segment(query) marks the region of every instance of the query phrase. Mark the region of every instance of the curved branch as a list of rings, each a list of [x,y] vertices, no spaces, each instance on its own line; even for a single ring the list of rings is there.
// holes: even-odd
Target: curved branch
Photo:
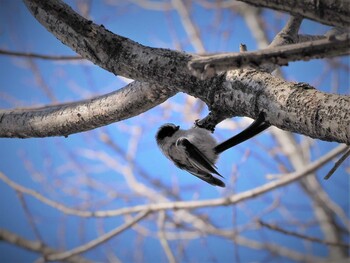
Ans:
[[[67,136],[71,134],[89,130],[122,120],[136,116],[158,105],[176,93],[172,91],[154,84],[142,83],[134,81],[125,87],[121,89],[111,93],[90,99],[77,102],[63,104],[30,109],[20,109],[0,110],[0,137],[17,137],[21,138],[36,137],[59,136]]]
[[[112,73],[136,80],[146,82],[168,83],[174,87],[188,84],[191,75],[186,66],[191,55],[182,52],[174,51],[167,49],[146,47],[127,38],[115,34],[104,28],[104,25],[98,25],[76,13],[71,7],[59,0],[23,0],[26,5],[32,14],[40,23],[63,43],[75,51],[83,57]]]
[[[227,76],[221,75],[205,80],[201,80],[193,76],[187,66],[189,61],[193,56],[180,52],[163,49],[145,47],[135,42],[117,35],[85,19],[73,11],[70,7],[58,0],[24,0],[30,10],[37,19],[41,23],[58,38],[81,55],[111,72],[152,84],[133,83],[136,93],[126,89],[81,103],[75,103],[30,111],[26,112],[22,110],[6,110],[0,111],[0,137],[37,137],[67,135],[76,132],[84,131],[131,117],[159,104],[179,90],[200,99],[208,105],[210,110],[221,114],[223,119],[239,115],[256,118],[260,112],[266,112],[270,124],[286,130],[303,134],[324,140],[349,143],[350,104],[348,96],[329,95],[315,90],[308,85],[285,82],[266,73],[249,70],[230,71]],[[294,19],[294,24],[299,24],[300,19]],[[342,43],[340,39],[332,44]],[[291,30],[296,35],[297,30]]]
[[[58,261],[65,260],[76,255],[90,250],[97,246],[102,244],[106,242],[110,239],[116,236],[135,225],[149,214],[149,211],[146,210],[139,213],[131,220],[130,220],[122,225],[112,230],[85,244],[64,252],[61,252],[53,254],[47,256],[46,259],[50,261]]]
[[[25,239],[24,238],[4,229],[0,229],[0,240],[3,241],[13,244],[21,248],[22,248],[45,255],[56,253],[60,253],[60,252],[40,242],[36,241],[32,241]],[[73,256],[65,259],[66,262],[71,263],[90,263],[92,262],[80,256]]]
[[[284,176],[277,180],[265,184],[247,191],[221,198],[195,201],[181,201],[157,203],[121,208],[116,210],[96,211],[89,211],[70,208],[60,203],[51,200],[32,190],[19,185],[11,180],[0,172],[0,179],[3,181],[16,191],[29,195],[46,204],[68,215],[74,215],[82,217],[113,217],[127,214],[136,213],[144,211],[155,212],[167,210],[194,209],[208,207],[226,206],[236,204],[254,198],[278,188],[294,182],[317,170],[334,158],[348,149],[349,147],[345,145],[340,145],[317,160],[304,167],[302,171],[297,171],[291,174]],[[346,222],[347,227],[350,223],[350,222]]]
[[[268,64],[270,63],[282,66],[284,65],[288,65],[288,62],[303,60],[307,61],[311,59],[330,58],[328,57],[340,56],[350,54],[349,42],[350,40],[350,34],[345,34],[340,36],[336,36],[319,40],[311,41],[295,44],[269,48],[260,51],[248,52],[216,54],[208,56],[204,56],[192,59],[189,63],[189,67],[196,76],[203,76],[212,77],[205,72],[206,69],[212,73],[241,68],[243,66],[248,66],[256,68],[264,64]]]
[[[346,28],[350,26],[350,13],[349,2],[346,0],[333,0],[323,1],[305,0],[301,1],[289,0],[268,0],[270,1],[262,0],[240,0],[241,2],[245,2],[253,5],[259,7],[264,7],[280,11],[287,12],[293,15],[299,15],[309,19],[314,20],[327,25],[335,26],[339,27]]]

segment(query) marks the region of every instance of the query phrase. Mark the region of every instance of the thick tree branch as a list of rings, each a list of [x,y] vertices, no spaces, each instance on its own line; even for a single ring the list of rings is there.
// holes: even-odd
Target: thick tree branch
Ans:
[[[304,60],[305,61],[312,59],[338,56],[350,54],[350,50],[349,45],[350,37],[349,33],[344,35],[301,43],[270,48],[253,52],[216,54],[208,56],[204,56],[192,59],[189,63],[189,67],[196,76],[200,76],[213,77],[210,75],[206,74],[205,69],[207,65],[210,65],[210,71],[216,73],[229,70],[236,69],[246,66],[257,68],[265,64],[288,65],[288,62]]]
[[[226,76],[226,81],[221,90],[217,90],[214,99],[213,107],[220,110],[223,116],[248,116],[255,119],[260,112],[265,112],[267,121],[281,129],[304,134],[313,138],[317,138],[327,141],[335,141],[343,143],[350,144],[350,96],[346,96],[324,93],[317,90],[305,83],[294,83],[285,81],[268,73],[248,70],[236,70],[228,72]]]
[[[253,0],[240,0],[240,1],[248,3],[258,7],[264,7],[286,12],[287,12],[293,15],[300,16],[328,25],[346,28],[350,27],[350,6],[349,1],[345,0],[323,0],[319,1],[309,0],[296,0]]]
[[[220,120],[238,115],[256,118],[260,112],[265,112],[270,124],[289,131],[300,133],[323,140],[349,143],[349,97],[325,94],[312,89],[309,85],[289,83],[265,73],[252,70],[241,70],[233,71],[226,75],[220,75],[203,81],[193,76],[186,65],[193,56],[180,52],[146,47],[128,39],[119,36],[83,18],[62,2],[57,0],[23,0],[36,18],[49,30],[64,43],[76,51],[83,57],[114,73],[133,78],[147,83],[134,82],[122,90],[86,101],[31,110],[0,110],[0,137],[38,137],[67,135],[77,132],[84,131],[134,116],[159,104],[180,90],[205,102],[212,111],[221,116]],[[298,19],[292,19],[290,25],[299,24]],[[248,51],[239,55],[244,56]]]
[[[22,138],[56,136],[67,136],[74,133],[81,132],[107,125],[114,122],[130,118],[138,115],[160,104],[175,93],[170,90],[159,86],[155,84],[142,83],[135,81],[125,87],[117,91],[87,100],[83,101],[30,109],[22,109],[0,110],[0,137],[17,137]]]
[[[70,47],[84,58],[87,58],[95,64],[117,75],[121,75],[128,78],[144,82],[170,83],[174,86],[182,85],[189,81],[189,73],[186,65],[191,55],[181,52],[158,48],[152,48],[144,46],[124,37],[115,34],[105,29],[103,25],[99,26],[91,21],[84,18],[75,12],[66,4],[61,1],[55,0],[44,1],[40,0],[23,0],[35,18],[48,30],[66,45]]]

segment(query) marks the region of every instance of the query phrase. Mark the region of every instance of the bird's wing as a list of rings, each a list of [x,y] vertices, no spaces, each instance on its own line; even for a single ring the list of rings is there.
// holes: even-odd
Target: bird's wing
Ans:
[[[225,183],[220,180],[221,179],[216,178],[210,174],[208,173],[197,173],[190,171],[189,171],[191,174],[208,183],[215,186],[225,187]]]
[[[201,171],[206,174],[210,174],[213,173],[222,177],[217,171],[215,168],[215,166],[199,149],[186,138],[182,137],[177,140],[176,145],[184,147],[188,160],[199,172]]]

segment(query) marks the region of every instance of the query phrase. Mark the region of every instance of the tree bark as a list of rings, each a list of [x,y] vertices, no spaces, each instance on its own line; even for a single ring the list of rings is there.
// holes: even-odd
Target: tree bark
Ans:
[[[345,28],[348,28],[350,25],[350,5],[349,1],[345,0],[321,0],[317,1],[313,0],[297,0],[299,1],[291,0],[239,0],[259,7],[264,7],[280,11],[287,12],[293,15],[300,15],[304,17],[327,25]]]
[[[232,71],[227,74],[227,82],[225,82],[222,89],[216,92],[215,100],[214,104],[222,109],[228,111],[224,114],[230,116],[234,115],[245,116],[256,118],[258,112],[264,112],[268,121],[272,120],[273,125],[285,130],[302,134],[327,141],[336,141],[350,144],[350,97],[346,96],[324,93],[317,90],[305,83],[294,83],[285,81],[268,73],[249,70],[238,70]]]
[[[133,41],[115,34],[83,18],[60,0],[23,0],[36,19],[60,40],[81,55],[101,67],[113,73],[137,80],[137,81],[116,92],[85,101],[36,109],[0,110],[0,137],[32,137],[63,136],[91,129],[137,115],[161,103],[179,91],[183,92],[198,98],[205,102],[211,111],[221,114],[220,120],[237,116],[248,116],[256,119],[260,112],[264,112],[270,124],[285,130],[303,134],[313,138],[350,144],[350,97],[323,93],[304,83],[290,83],[266,73],[250,69],[239,69],[204,80],[194,77],[188,66],[189,61],[197,56],[165,49],[145,47]]]
[[[0,137],[12,137],[25,138],[36,137],[63,136],[67,137],[68,135],[93,129],[99,127],[136,116],[158,105],[163,102],[174,94],[171,90],[163,88],[155,84],[143,83],[135,81],[125,87],[114,92],[90,99],[77,102],[68,103],[31,109],[22,109],[0,110]]]

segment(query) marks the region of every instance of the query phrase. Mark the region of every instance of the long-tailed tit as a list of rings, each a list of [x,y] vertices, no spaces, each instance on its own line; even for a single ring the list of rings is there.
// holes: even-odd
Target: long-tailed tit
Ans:
[[[156,139],[157,143],[164,155],[172,161],[178,168],[185,170],[210,184],[221,187],[225,187],[225,184],[217,178],[213,176],[213,174],[222,177],[217,170],[215,164],[218,158],[219,154],[232,147],[251,138],[264,130],[270,126],[265,120],[263,114],[260,114],[258,119],[254,121],[251,125],[240,133],[227,140],[220,144],[218,144],[209,131],[203,128],[195,127],[188,130],[182,130],[180,127],[173,124],[166,124],[160,127],[156,135]]]

